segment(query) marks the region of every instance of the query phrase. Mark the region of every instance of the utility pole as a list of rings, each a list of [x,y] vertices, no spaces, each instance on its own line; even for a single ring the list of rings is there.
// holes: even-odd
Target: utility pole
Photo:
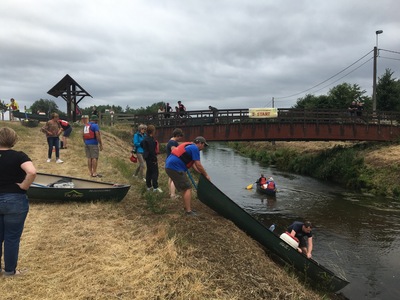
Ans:
[[[373,89],[372,102],[373,113],[377,112],[376,111],[377,105],[376,93],[377,79],[377,67],[378,47],[378,35],[383,33],[383,30],[377,30],[376,33],[376,46],[374,47],[373,56],[374,54],[373,61]]]
[[[373,56],[374,54],[373,63],[373,95],[372,104],[373,114],[374,112],[375,114],[377,105],[376,100],[376,94],[377,76],[377,55],[378,51],[376,46],[374,47]]]

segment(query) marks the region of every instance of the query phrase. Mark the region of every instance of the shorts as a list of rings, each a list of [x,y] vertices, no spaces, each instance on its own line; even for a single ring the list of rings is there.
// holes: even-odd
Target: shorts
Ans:
[[[176,188],[179,192],[183,192],[184,191],[192,188],[191,182],[190,182],[186,172],[182,171],[177,171],[170,169],[165,168],[166,172],[173,182]]]
[[[93,158],[98,159],[99,155],[99,146],[97,145],[85,145],[85,149],[86,157],[89,158]]]
[[[69,137],[72,131],[72,127],[70,127],[64,131],[63,136],[65,137]]]

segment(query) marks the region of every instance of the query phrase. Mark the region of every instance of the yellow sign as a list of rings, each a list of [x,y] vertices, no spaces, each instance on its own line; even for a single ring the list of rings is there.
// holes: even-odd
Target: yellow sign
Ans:
[[[278,117],[278,115],[277,108],[249,108],[249,118],[274,118]]]

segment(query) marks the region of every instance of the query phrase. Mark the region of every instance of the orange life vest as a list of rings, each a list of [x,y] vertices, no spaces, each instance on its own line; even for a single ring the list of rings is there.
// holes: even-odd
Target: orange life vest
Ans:
[[[85,140],[94,139],[95,139],[95,133],[91,128],[91,123],[86,123],[88,124],[85,124],[83,132],[83,137]]]
[[[275,188],[275,183],[273,181],[269,181],[267,185],[267,188],[265,189],[274,190]]]
[[[192,159],[192,158],[186,151],[185,147],[192,144],[192,142],[185,142],[176,147],[172,150],[171,154],[176,156],[182,160],[185,164],[187,168],[193,167],[192,166],[194,162]]]
[[[259,181],[259,184],[262,185],[266,184],[267,180],[265,177],[261,177]]]

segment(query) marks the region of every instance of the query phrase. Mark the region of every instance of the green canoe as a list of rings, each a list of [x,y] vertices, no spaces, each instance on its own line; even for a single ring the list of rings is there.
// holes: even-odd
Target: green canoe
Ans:
[[[213,183],[207,180],[204,176],[200,176],[197,193],[199,200],[221,215],[232,221],[241,229],[265,247],[306,276],[316,286],[327,291],[336,292],[345,287],[349,282],[344,279],[339,277],[313,259],[309,259],[281,239],[275,234],[245,211],[216,187]]]
[[[35,120],[39,121],[46,122],[50,119],[49,118],[47,115],[35,114],[28,113],[16,111],[15,112],[14,110],[13,115],[15,118],[31,120]]]
[[[27,193],[29,200],[51,202],[61,202],[76,201],[80,202],[101,201],[121,201],[126,195],[130,189],[130,185],[116,184],[83,179],[73,177],[40,173],[38,173],[34,182],[30,187]]]

